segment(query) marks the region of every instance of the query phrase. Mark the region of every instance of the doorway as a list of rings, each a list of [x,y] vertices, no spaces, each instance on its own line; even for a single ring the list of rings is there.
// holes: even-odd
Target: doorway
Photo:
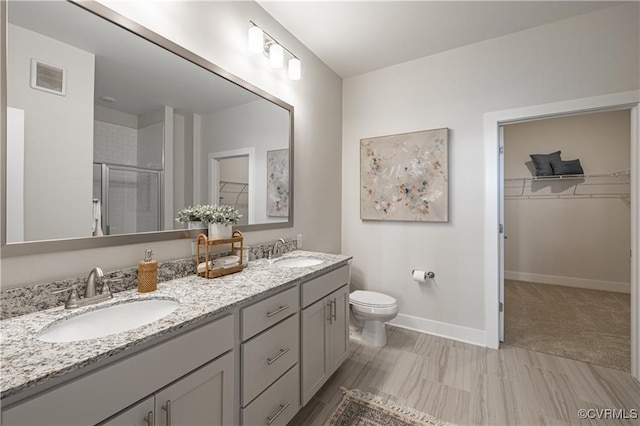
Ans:
[[[208,187],[209,203],[217,205],[230,205],[237,209],[242,216],[238,224],[243,225],[255,223],[255,170],[255,148],[244,148],[242,149],[209,153]]]
[[[630,369],[630,212],[630,108],[612,111],[600,111],[507,124],[503,125],[504,275],[505,344],[511,345],[626,371]]]
[[[631,108],[631,169],[630,174],[631,196],[631,288],[630,292],[631,304],[631,375],[640,380],[640,317],[639,313],[640,299],[639,259],[640,247],[640,219],[638,213],[640,209],[640,200],[638,194],[640,186],[640,176],[638,172],[640,161],[640,149],[638,141],[638,122],[640,122],[640,90],[634,90],[614,94],[590,97],[486,113],[484,118],[485,162],[485,225],[484,270],[485,296],[486,340],[488,348],[498,349],[500,340],[500,311],[501,285],[503,271],[500,266],[501,258],[500,208],[502,175],[499,166],[499,154],[500,144],[499,131],[500,125],[512,122],[591,111]]]

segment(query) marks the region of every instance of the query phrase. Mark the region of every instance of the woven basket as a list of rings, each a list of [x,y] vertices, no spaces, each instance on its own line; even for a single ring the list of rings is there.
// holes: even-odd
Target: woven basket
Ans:
[[[140,261],[138,269],[138,292],[143,293],[155,291],[157,288],[157,273],[158,263],[156,259],[151,261]]]

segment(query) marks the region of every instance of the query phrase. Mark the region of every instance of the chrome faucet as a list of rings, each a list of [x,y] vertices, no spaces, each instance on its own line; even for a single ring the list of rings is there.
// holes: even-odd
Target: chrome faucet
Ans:
[[[278,250],[277,252],[278,246],[279,245],[285,245],[286,243],[284,239],[282,238],[278,238],[280,239],[276,240],[270,249],[268,255],[268,259],[272,259],[278,257],[279,255]]]
[[[65,309],[72,309],[93,304],[113,297],[111,291],[106,282],[103,283],[99,293],[96,292],[96,277],[101,278],[105,275],[104,274],[100,267],[94,267],[90,272],[87,280],[84,298],[80,298],[75,284],[68,288],[55,291],[52,293],[59,293],[69,291],[69,295],[65,303]]]

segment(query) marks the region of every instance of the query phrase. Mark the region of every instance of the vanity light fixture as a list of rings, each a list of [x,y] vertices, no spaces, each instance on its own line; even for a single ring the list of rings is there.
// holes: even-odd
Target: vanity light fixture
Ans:
[[[301,77],[301,61],[295,55],[267,33],[259,27],[253,21],[249,21],[251,25],[248,31],[248,48],[251,53],[264,53],[267,57],[271,66],[275,68],[282,68],[284,61],[284,55],[285,51],[291,57],[288,61],[288,75],[291,80],[299,80]]]

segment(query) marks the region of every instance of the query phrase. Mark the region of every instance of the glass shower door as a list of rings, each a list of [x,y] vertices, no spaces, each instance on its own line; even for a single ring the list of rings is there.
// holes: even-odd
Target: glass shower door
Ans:
[[[160,171],[141,169],[130,167],[101,164],[101,197],[93,197],[101,199],[103,214],[103,227],[106,235],[111,235],[157,231],[161,230],[161,205],[160,186],[161,178]],[[94,195],[98,191],[94,183]],[[94,167],[94,177],[96,172]]]

